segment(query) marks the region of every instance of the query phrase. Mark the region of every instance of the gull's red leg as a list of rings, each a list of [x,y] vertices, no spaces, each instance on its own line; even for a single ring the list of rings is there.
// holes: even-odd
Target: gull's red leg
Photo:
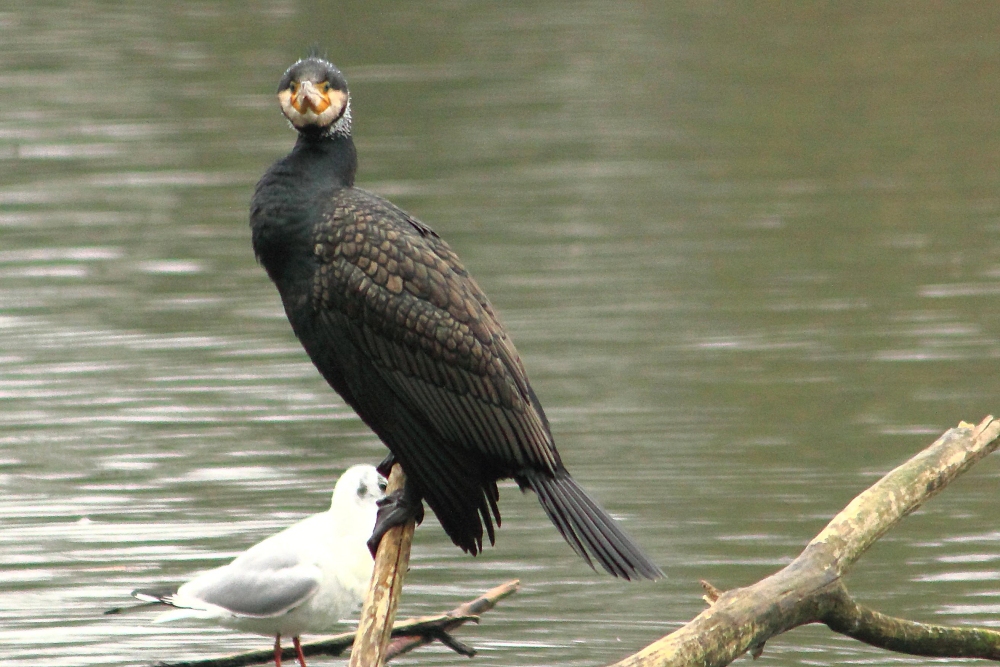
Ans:
[[[297,635],[293,640],[297,658],[300,665],[300,667],[306,667],[306,664],[300,641],[300,639]]]
[[[281,667],[281,658],[282,652],[280,642],[280,633],[276,635],[274,650],[274,658],[276,667]]]

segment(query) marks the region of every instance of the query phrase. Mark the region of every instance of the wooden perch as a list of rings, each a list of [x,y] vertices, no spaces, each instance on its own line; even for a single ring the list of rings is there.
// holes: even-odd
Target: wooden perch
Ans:
[[[377,551],[371,583],[361,612],[357,634],[351,653],[349,667],[381,667],[386,661],[386,653],[405,575],[407,571],[415,523],[412,518],[404,525],[391,528],[382,538]],[[387,495],[402,490],[405,483],[405,476],[400,464],[393,464],[388,480]]]
[[[1000,445],[1000,421],[988,417],[976,427],[964,423],[948,431],[932,445],[882,478],[879,482],[860,494],[824,528],[789,566],[751,586],[722,592],[704,583],[709,608],[681,628],[612,667],[657,667],[695,664],[710,667],[726,665],[748,651],[758,657],[768,639],[805,623],[824,623],[833,630],[880,648],[913,655],[1000,660],[1000,633],[996,630],[939,626],[890,617],[857,605],[840,580],[860,556],[880,537],[971,466]]]
[[[447,615],[449,618],[440,623],[440,631],[424,632],[415,632],[404,624],[397,624],[393,630],[393,638],[386,652],[387,661],[421,646],[439,640],[455,650],[455,647],[442,638],[442,634],[454,641],[447,633],[461,626],[466,619],[473,618],[478,622],[479,615],[493,608],[499,600],[511,595],[519,589],[519,580],[515,579],[488,591],[478,598],[458,607]],[[471,652],[458,651],[471,657],[476,653],[470,649]],[[436,623],[439,617],[430,617]]]
[[[446,634],[469,621],[478,622],[480,615],[492,609],[500,600],[509,596],[519,589],[519,580],[511,580],[484,593],[477,598],[461,605],[449,612],[441,615],[409,619],[396,624],[393,629],[390,644],[384,655],[387,661],[413,649],[440,639]],[[169,663],[158,663],[156,667],[244,667],[251,665],[272,663],[274,654],[272,649],[249,652],[221,658]],[[354,644],[356,632],[347,632],[301,646],[306,657],[323,655],[335,657],[341,655]],[[294,661],[294,648],[284,648],[283,659]]]

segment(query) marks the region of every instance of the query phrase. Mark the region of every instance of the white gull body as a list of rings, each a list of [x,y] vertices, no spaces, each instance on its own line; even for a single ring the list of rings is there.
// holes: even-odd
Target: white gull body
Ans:
[[[281,636],[297,638],[302,634],[329,632],[337,623],[355,610],[364,597],[373,570],[373,560],[366,543],[373,530],[377,511],[377,501],[383,497],[386,482],[371,465],[357,465],[348,469],[336,483],[330,510],[306,518],[253,546],[227,565],[203,573],[179,587],[175,593],[163,595],[147,591],[133,591],[135,598],[149,602],[158,601],[176,608],[155,618],[156,623],[188,619],[211,622],[234,629],[275,637],[277,650]]]

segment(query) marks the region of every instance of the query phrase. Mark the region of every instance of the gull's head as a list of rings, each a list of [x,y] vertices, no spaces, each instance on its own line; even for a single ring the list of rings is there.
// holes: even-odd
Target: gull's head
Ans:
[[[386,480],[379,474],[374,466],[361,464],[353,466],[344,472],[337,482],[334,490],[331,509],[334,514],[340,516],[362,514],[366,517],[370,514],[371,520],[369,527],[369,534],[374,523],[374,517],[377,510],[377,502],[385,496]]]

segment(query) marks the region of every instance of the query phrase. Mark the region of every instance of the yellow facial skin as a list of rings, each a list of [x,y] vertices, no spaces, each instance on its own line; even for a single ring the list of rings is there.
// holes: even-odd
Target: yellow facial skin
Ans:
[[[292,81],[289,86],[278,93],[279,101],[283,113],[296,128],[304,128],[310,126],[327,127],[342,115],[348,99],[347,93],[332,88],[327,81],[316,83],[308,81]]]

